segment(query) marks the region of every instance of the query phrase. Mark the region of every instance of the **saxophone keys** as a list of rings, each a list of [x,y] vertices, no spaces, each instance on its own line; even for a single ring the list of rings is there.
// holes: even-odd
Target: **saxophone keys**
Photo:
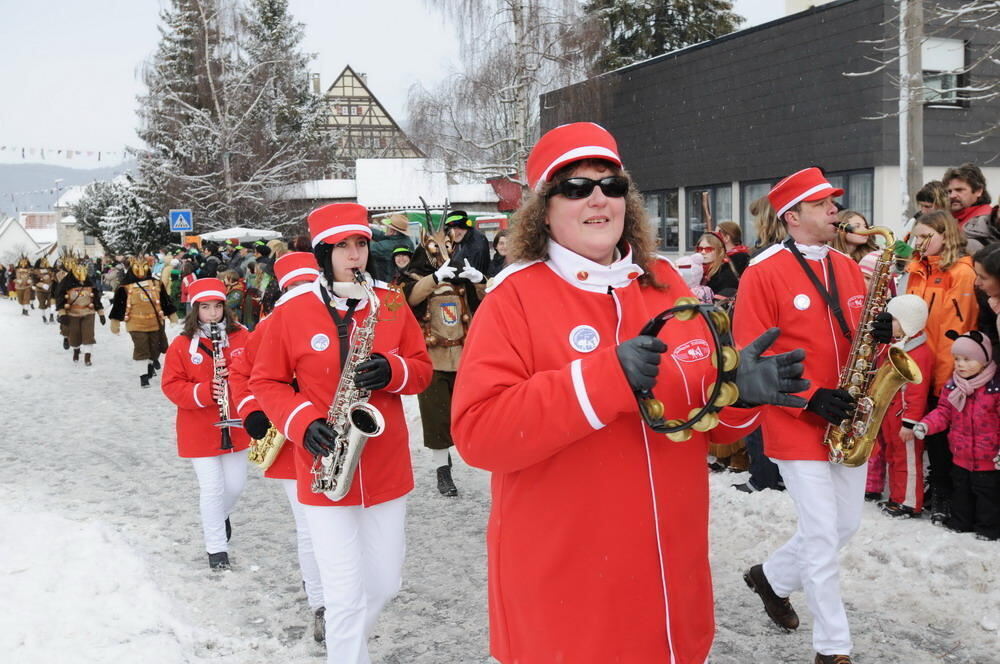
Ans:
[[[861,373],[856,372],[851,374],[850,382],[852,386],[859,386],[863,383],[864,379]]]

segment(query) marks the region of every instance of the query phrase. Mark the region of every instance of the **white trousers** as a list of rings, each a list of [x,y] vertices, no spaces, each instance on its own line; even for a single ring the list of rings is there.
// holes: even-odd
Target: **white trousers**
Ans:
[[[313,544],[302,504],[298,501],[296,479],[281,479],[280,481],[284,489],[292,510],[296,530],[298,558],[309,606],[313,611],[324,606],[323,591],[317,562],[314,553]]]
[[[406,496],[371,507],[351,506],[340,507],[303,505],[314,545],[322,583],[325,606],[327,664],[370,664],[367,641],[381,611],[401,587],[402,569],[405,552],[405,531]]]
[[[788,493],[794,502],[798,518],[797,529],[791,539],[773,553],[763,565],[764,573],[776,594],[784,598],[799,590],[804,590],[809,608],[814,618],[813,646],[819,654],[850,654],[853,646],[839,583],[839,551],[860,526],[868,463],[854,469],[825,461],[776,460]]]
[[[200,510],[206,550],[209,553],[228,552],[228,545],[225,532],[225,521],[231,513],[246,484],[248,449],[238,452],[191,459],[197,476],[200,488]]]

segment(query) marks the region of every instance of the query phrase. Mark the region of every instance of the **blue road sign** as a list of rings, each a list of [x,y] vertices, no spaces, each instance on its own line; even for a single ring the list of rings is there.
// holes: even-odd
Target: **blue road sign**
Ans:
[[[192,213],[190,209],[169,210],[170,228],[171,232],[189,232],[193,230],[193,222]]]

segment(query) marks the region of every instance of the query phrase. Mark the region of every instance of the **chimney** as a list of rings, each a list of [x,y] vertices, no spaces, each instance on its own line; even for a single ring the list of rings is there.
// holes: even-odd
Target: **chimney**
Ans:
[[[312,89],[313,93],[317,95],[321,95],[320,77],[320,73],[312,73],[311,75]]]

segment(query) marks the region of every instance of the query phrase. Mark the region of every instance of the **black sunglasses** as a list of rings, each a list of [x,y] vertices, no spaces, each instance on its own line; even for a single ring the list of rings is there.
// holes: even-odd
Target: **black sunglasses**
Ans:
[[[599,180],[595,180],[583,177],[574,177],[566,180],[553,187],[547,194],[548,199],[556,195],[562,195],[569,199],[583,199],[589,197],[596,186],[599,186],[603,194],[608,197],[619,198],[627,194],[630,184],[628,178],[621,176],[609,176]]]

